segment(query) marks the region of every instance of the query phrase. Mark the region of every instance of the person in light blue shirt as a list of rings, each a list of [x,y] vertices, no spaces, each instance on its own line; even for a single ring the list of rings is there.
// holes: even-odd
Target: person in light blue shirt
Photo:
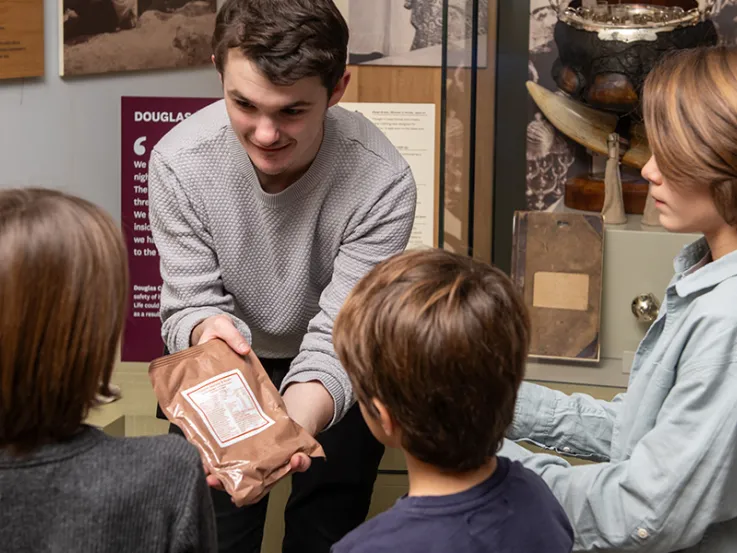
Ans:
[[[627,391],[610,401],[600,401],[583,394],[568,395],[529,383],[522,384],[507,442],[498,455],[521,459],[523,465],[541,475],[565,509],[575,531],[574,551],[672,553],[737,553],[737,50],[732,45],[682,51],[666,57],[647,77],[643,95],[643,114],[653,156],[641,172],[650,183],[662,226],[672,232],[700,232],[704,237],[686,247],[675,260],[675,275],[668,286],[658,318],[649,329],[636,352]],[[557,455],[533,454],[513,442],[526,439],[557,452],[579,455],[602,462],[573,467]]]

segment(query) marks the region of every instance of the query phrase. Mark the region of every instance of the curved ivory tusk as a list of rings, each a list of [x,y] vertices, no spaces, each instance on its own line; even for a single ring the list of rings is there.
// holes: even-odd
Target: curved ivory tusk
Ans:
[[[552,125],[571,139],[591,150],[604,156],[608,155],[607,137],[615,131],[617,123],[617,115],[592,108],[563,96],[554,93],[531,81],[527,81],[526,86],[531,96],[539,108]],[[640,170],[647,162],[651,155],[642,123],[632,125],[631,132],[631,144],[621,159],[621,163]]]

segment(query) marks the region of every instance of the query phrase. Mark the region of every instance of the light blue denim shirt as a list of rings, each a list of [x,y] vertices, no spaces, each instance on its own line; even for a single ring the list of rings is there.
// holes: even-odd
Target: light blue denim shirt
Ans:
[[[737,553],[737,251],[712,262],[706,241],[702,239],[686,247],[675,260],[676,273],[668,287],[658,319],[653,323],[636,352],[627,391],[609,402],[596,400],[586,395],[568,395],[529,383],[522,384],[509,439],[526,439],[555,451],[597,459],[602,463],[572,466],[559,457],[545,454],[533,454],[507,439],[500,454],[518,460],[542,476],[566,510],[576,534],[574,551]]]

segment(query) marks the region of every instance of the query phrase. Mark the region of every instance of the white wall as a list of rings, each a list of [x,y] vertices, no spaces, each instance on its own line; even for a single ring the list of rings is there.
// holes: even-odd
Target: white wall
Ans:
[[[216,97],[222,94],[217,75],[213,66],[195,69],[113,74],[88,77],[62,78],[58,77],[58,0],[45,0],[45,77],[40,79],[0,80],[0,188],[37,185],[61,189],[82,196],[106,208],[119,220],[120,213],[120,96],[171,96]]]

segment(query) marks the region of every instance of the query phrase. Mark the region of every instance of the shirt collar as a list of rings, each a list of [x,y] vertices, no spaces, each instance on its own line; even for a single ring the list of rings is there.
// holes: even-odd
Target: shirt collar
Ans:
[[[715,261],[711,261],[711,253],[706,239],[702,238],[684,247],[674,261],[674,268],[679,277],[675,285],[676,292],[680,297],[684,297],[714,287],[729,278],[737,276],[737,252],[732,252]]]

